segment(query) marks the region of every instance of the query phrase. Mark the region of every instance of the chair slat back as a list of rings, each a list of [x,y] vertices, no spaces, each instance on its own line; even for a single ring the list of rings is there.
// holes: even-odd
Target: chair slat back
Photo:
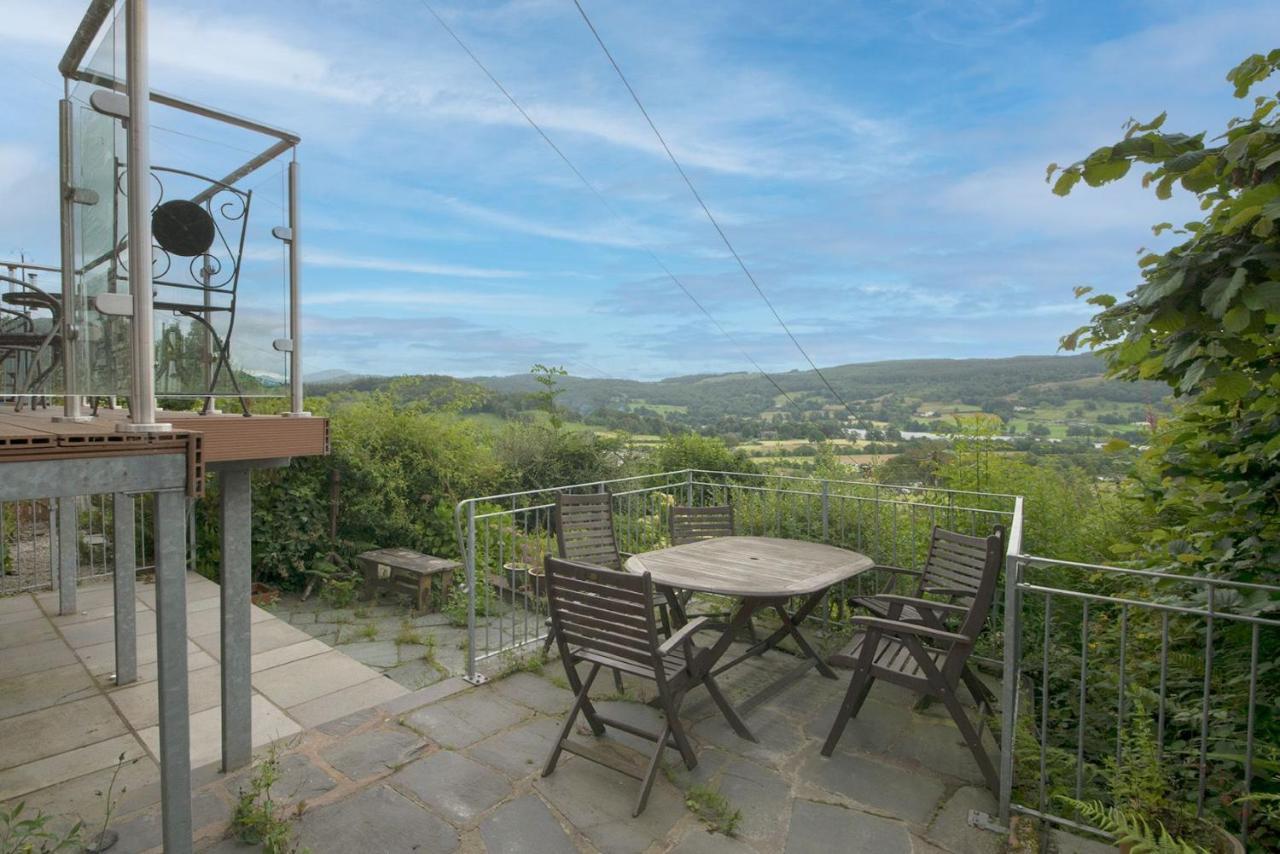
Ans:
[[[613,523],[612,496],[607,492],[587,494],[559,494],[556,501],[556,534],[559,557],[616,570],[622,569]]]
[[[968,639],[969,643],[966,647],[952,646],[943,667],[944,673],[951,679],[957,679],[980,634],[986,625],[995,594],[999,577],[1004,561],[1005,539],[1003,527],[997,525],[994,532],[986,538],[974,538],[983,544],[983,563],[980,576],[967,612],[954,630]]]
[[[671,508],[669,517],[670,539],[672,545],[681,545],[708,539],[734,535],[734,520],[733,509],[731,505],[701,507],[677,506]]]
[[[657,652],[659,643],[654,613],[652,580],[649,573],[635,574],[616,571],[576,561],[549,557],[545,562],[550,617],[557,639],[570,646],[615,657],[657,669],[660,665]]]
[[[927,593],[936,588],[946,588],[949,598],[963,600],[957,604],[964,604],[975,595],[981,584],[988,555],[988,538],[971,536],[950,531],[934,525],[930,546],[920,583],[920,593]]]

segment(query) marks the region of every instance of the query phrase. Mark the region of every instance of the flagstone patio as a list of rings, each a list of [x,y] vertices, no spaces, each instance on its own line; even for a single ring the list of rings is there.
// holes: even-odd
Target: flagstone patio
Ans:
[[[916,710],[914,698],[890,686],[879,686],[831,759],[820,757],[819,748],[843,687],[812,672],[791,692],[759,707],[747,717],[760,743],[742,741],[726,726],[703,691],[690,696],[684,709],[700,760],[694,772],[686,771],[672,750],[643,815],[631,817],[637,782],[580,758],[565,756],[553,776],[541,778],[540,768],[571,697],[556,661],[539,673],[519,672],[477,688],[455,678],[314,728],[292,740],[280,759],[283,774],[272,793],[295,806],[298,841],[313,852],[379,851],[482,852],[824,852],[999,852],[1004,837],[967,824],[970,809],[994,812],[995,806],[955,729],[940,709]],[[254,850],[225,836],[227,816],[245,774],[204,787],[196,796],[202,850],[222,854]],[[713,832],[685,805],[687,791],[695,785],[717,790],[742,817],[731,836]],[[795,662],[783,653],[773,653],[725,674],[722,683],[731,697],[743,697]],[[601,713],[650,726],[659,713],[644,703],[642,683],[628,683],[625,697],[600,691]],[[159,842],[155,815],[145,812],[117,824],[128,851]],[[648,743],[613,731],[596,745],[638,763]],[[1057,851],[1090,854],[1113,849],[1091,841],[1058,834]],[[574,739],[593,739],[581,724]]]

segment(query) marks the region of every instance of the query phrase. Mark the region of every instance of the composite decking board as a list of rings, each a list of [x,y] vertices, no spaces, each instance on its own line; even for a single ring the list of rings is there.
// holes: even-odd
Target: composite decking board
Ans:
[[[765,537],[738,537],[734,536],[702,541],[636,555],[627,560],[627,570],[634,572],[650,572],[655,583],[674,588],[733,596],[759,598],[780,598],[816,593],[871,568],[873,561],[864,555],[828,545]]]
[[[55,422],[53,410],[15,413],[8,407],[0,409],[0,459],[8,458],[8,452],[66,451],[80,449],[85,453],[100,453],[110,448],[113,452],[130,453],[144,447],[170,447],[186,443],[189,435],[199,435],[197,446],[191,449],[193,471],[202,479],[204,463],[210,463],[322,455],[329,452],[328,420],[323,418],[299,418],[265,415],[246,418],[240,415],[200,416],[188,413],[159,412],[159,420],[173,425],[172,433],[140,434],[117,432],[116,425],[127,418],[126,410],[102,410],[94,420],[81,423]]]

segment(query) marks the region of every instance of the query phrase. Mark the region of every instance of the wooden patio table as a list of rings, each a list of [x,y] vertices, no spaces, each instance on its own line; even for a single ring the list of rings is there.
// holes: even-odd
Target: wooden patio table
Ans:
[[[831,587],[870,569],[874,562],[864,554],[823,544],[770,537],[734,536],[710,539],[635,555],[626,560],[626,570],[637,573],[649,572],[655,584],[669,593],[669,601],[678,602],[673,590],[702,592],[739,599],[738,606],[711,650],[711,661],[717,662],[729,648],[738,630],[748,625],[755,610],[772,608],[781,619],[781,626],[769,636],[753,644],[746,652],[712,670],[715,675],[776,646],[790,635],[807,661],[738,705],[744,712],[782,692],[813,666],[826,678],[838,678],[800,632],[799,625],[811,614]],[[798,608],[788,610],[796,599],[802,600]]]

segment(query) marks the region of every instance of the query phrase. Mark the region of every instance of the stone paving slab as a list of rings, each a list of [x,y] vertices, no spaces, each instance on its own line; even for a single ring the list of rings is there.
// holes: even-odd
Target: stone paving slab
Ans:
[[[455,749],[465,748],[478,741],[524,720],[533,713],[525,707],[509,703],[494,702],[493,691],[480,692],[476,691],[461,694],[434,705],[428,706],[408,716],[405,724],[445,747]]]
[[[300,821],[298,840],[313,852],[376,852],[386,854],[438,852],[447,854],[457,849],[459,842],[458,832],[446,822],[399,792],[381,784],[360,791],[350,798],[304,813]]]
[[[351,780],[361,780],[393,770],[404,764],[413,754],[426,746],[427,742],[408,729],[402,728],[393,730],[377,729],[355,735],[321,752],[321,756],[328,764]]]
[[[577,854],[578,848],[561,826],[545,803],[534,795],[526,795],[503,805],[487,818],[480,826],[480,832],[487,854],[526,854],[531,851],[540,854]]]
[[[466,827],[474,824],[480,814],[507,798],[512,792],[511,784],[505,776],[460,754],[449,751],[438,751],[408,765],[393,775],[388,782],[402,792],[413,796],[455,825]]]

